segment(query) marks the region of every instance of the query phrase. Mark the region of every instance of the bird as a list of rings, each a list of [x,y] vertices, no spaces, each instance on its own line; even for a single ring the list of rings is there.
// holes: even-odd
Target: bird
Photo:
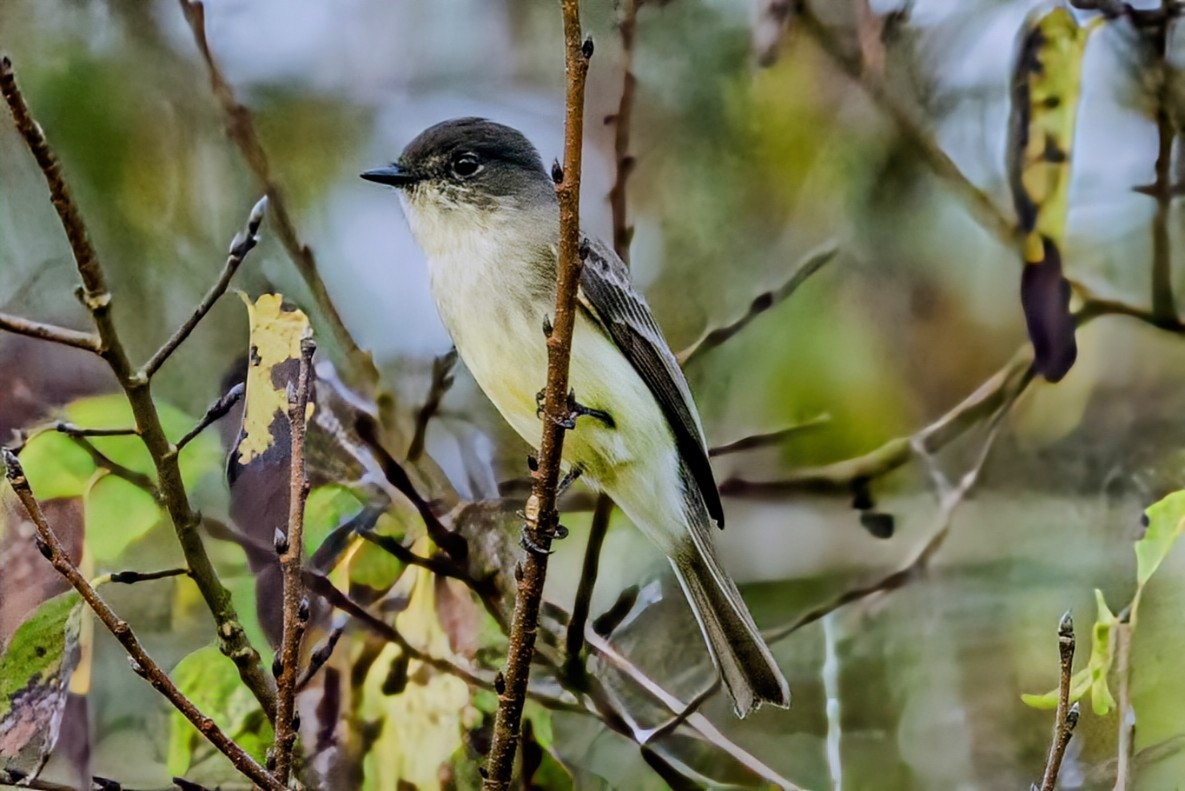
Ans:
[[[607,495],[668,559],[693,612],[739,718],[766,703],[785,708],[790,705],[789,687],[736,587],[718,558],[715,532],[724,526],[723,507],[710,464],[704,431],[686,379],[644,298],[631,285],[628,268],[613,250],[596,237],[582,236],[584,260],[580,275],[569,371],[571,419],[580,418],[563,443],[563,461],[569,477],[576,474]],[[555,308],[560,213],[554,182],[534,145],[518,129],[482,118],[466,117],[438,122],[415,137],[392,164],[361,173],[363,179],[396,188],[412,235],[426,257],[432,297],[458,353],[480,388],[515,431],[534,447],[541,441],[539,388],[546,379],[548,360],[543,330]]]

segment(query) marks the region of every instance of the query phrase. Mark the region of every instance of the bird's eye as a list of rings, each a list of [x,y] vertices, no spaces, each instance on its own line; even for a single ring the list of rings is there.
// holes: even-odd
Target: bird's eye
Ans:
[[[477,155],[472,153],[466,153],[460,155],[454,159],[452,166],[454,173],[458,176],[464,178],[470,177],[476,174],[481,168]]]

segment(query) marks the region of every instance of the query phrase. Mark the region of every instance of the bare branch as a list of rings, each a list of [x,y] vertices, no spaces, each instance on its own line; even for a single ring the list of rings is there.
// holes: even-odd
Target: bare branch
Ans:
[[[932,450],[928,449],[922,436],[916,436],[912,441],[912,452],[918,455],[929,465],[940,507],[935,526],[928,540],[907,563],[898,570],[876,581],[850,589],[829,602],[802,615],[791,623],[762,632],[769,644],[788,636],[803,627],[850,603],[861,600],[869,596],[899,589],[915,579],[941,547],[950,531],[955,511],[975,485],[988,458],[1003,419],[1032,379],[1032,370],[1026,370],[1020,381],[1003,395],[988,426],[986,438],[973,465],[961,478],[957,486],[950,485],[935,463]]]
[[[260,786],[271,791],[284,791],[284,787],[218,727],[214,721],[200,712],[144,650],[129,624],[120,618],[106,603],[69,558],[41,510],[17,457],[7,449],[2,450],[7,480],[36,527],[38,548],[54,567],[75,589],[99,619],[126,650],[132,662],[133,670],[167,698],[170,702],[210,743],[227,757],[238,771]]]
[[[1018,351],[1008,363],[962,402],[934,422],[912,435],[895,438],[864,455],[822,466],[797,470],[778,480],[757,482],[734,478],[726,480],[720,485],[721,494],[739,496],[767,496],[796,491],[848,491],[855,480],[872,479],[888,474],[913,459],[919,450],[933,454],[997,411],[1003,403],[1018,396],[1030,382],[1031,349],[1027,345]]]
[[[570,678],[579,678],[585,667],[580,655],[583,649],[585,626],[588,620],[592,596],[594,592],[599,569],[599,559],[615,504],[606,494],[600,494],[597,498],[591,524],[580,578],[566,635],[566,671]]]
[[[70,434],[70,437],[76,445],[86,451],[95,465],[147,492],[157,501],[161,501],[161,493],[152,477],[143,473],[129,468],[115,461],[101,451],[84,435]]]
[[[1131,786],[1134,769],[1134,750],[1135,712],[1131,697],[1131,645],[1134,626],[1131,608],[1121,615],[1114,634],[1116,654],[1116,672],[1119,688],[1117,708],[1118,718],[1117,761],[1115,791],[1127,791]]]
[[[83,302],[93,313],[106,307],[104,303],[108,296],[104,277],[84,223],[61,172],[60,166],[40,127],[34,119],[16,82],[11,60],[7,56],[0,58],[0,89],[11,113],[17,129],[37,163],[47,183],[54,208],[67,237],[83,282]]]
[[[802,432],[824,425],[832,419],[829,414],[823,413],[798,424],[794,425],[772,432],[748,436],[726,444],[709,448],[709,456],[714,457],[732,454],[781,444],[785,440]]]
[[[274,689],[261,666],[258,652],[252,647],[239,620],[228,590],[223,586],[205,548],[199,530],[200,516],[192,509],[180,470],[176,448],[168,442],[147,381],[131,364],[112,317],[112,297],[107,288],[104,272],[91,244],[81,216],[71,196],[58,163],[40,127],[33,118],[17,84],[8,58],[0,58],[0,89],[20,132],[46,179],[53,204],[68,239],[82,283],[80,298],[91,314],[100,338],[100,353],[109,366],[128,399],[139,434],[156,468],[161,496],[174,528],[188,567],[214,619],[221,650],[236,663],[243,680],[270,719],[275,715]]]
[[[1058,629],[1059,647],[1059,693],[1052,739],[1040,791],[1054,791],[1065,752],[1079,718],[1079,710],[1077,702],[1071,707],[1069,699],[1072,674],[1072,664],[1075,651],[1075,639],[1073,623],[1070,613],[1066,612],[1061,618]]]
[[[451,350],[433,361],[431,385],[427,396],[416,417],[414,433],[407,452],[407,461],[415,463],[423,454],[428,424],[434,416],[438,413],[442,399],[454,383],[453,373],[458,357],[457,350],[454,346]]]
[[[617,110],[615,114],[606,118],[606,122],[614,124],[615,179],[608,196],[612,214],[613,248],[624,263],[629,264],[629,249],[634,231],[628,220],[627,197],[627,182],[634,168],[635,160],[629,153],[632,115],[636,88],[636,79],[632,70],[638,10],[642,0],[621,0],[621,18],[618,25],[622,46],[622,63],[623,81]]]
[[[189,570],[185,568],[174,568],[149,572],[142,572],[131,570],[116,572],[106,575],[103,579],[108,582],[128,585],[180,576],[190,576]]]
[[[730,740],[721,732],[702,714],[692,711],[686,718],[686,724],[696,730],[708,741],[768,782],[788,791],[802,791],[799,787],[766,765],[757,758]],[[586,631],[585,638],[590,648],[675,714],[686,712],[690,708],[647,676],[623,656],[606,640],[589,627]],[[649,743],[644,737],[641,742]]]
[[[195,0],[178,0],[208,73],[212,89],[225,117],[227,132],[255,177],[258,185],[270,202],[273,226],[279,239],[312,295],[320,312],[329,323],[333,336],[358,370],[371,383],[378,382],[378,373],[369,354],[362,351],[346,327],[319,273],[313,250],[299,238],[282,190],[274,179],[268,157],[259,139],[249,110],[238,101],[232,87],[223,74],[214,57],[206,35],[204,4]]]
[[[195,438],[210,425],[225,416],[231,409],[243,396],[245,392],[245,383],[241,382],[231,388],[210,406],[199,422],[176,443],[176,447],[179,451]]]
[[[1169,215],[1173,198],[1172,173],[1173,150],[1177,132],[1172,112],[1174,69],[1168,61],[1170,50],[1170,25],[1167,13],[1152,33],[1157,65],[1154,75],[1157,81],[1156,100],[1156,120],[1158,143],[1154,183],[1151,188],[1157,204],[1152,226],[1151,308],[1154,314],[1163,319],[1176,319],[1177,312],[1172,283],[1172,254],[1169,230]],[[1161,7],[1167,9],[1169,1],[1163,0]]]
[[[835,245],[829,244],[809,253],[796,267],[794,272],[787,281],[775,289],[764,292],[755,297],[744,315],[730,323],[723,326],[706,331],[702,337],[677,355],[677,359],[685,369],[707,352],[721,345],[741,331],[760,315],[788,298],[812,275],[833,259],[837,252]]]
[[[288,416],[290,431],[290,468],[288,525],[281,546],[277,546],[282,576],[282,627],[281,646],[278,654],[277,701],[273,754],[276,776],[281,784],[287,784],[292,768],[294,750],[298,734],[295,725],[295,697],[299,671],[300,649],[310,612],[310,605],[302,579],[303,537],[305,506],[310,489],[305,460],[306,420],[313,378],[312,361],[316,346],[311,338],[303,338],[300,345],[301,355],[296,390],[289,393]]]
[[[555,314],[548,340],[548,374],[545,392],[543,429],[535,487],[527,503],[525,533],[534,549],[527,552],[518,581],[516,601],[509,640],[504,693],[500,693],[491,746],[483,782],[484,791],[507,791],[510,786],[521,723],[551,542],[558,525],[556,502],[564,434],[559,417],[567,412],[568,372],[575,317],[575,301],[582,264],[579,201],[581,174],[585,81],[593,49],[592,40],[582,37],[578,0],[561,0],[567,80],[564,162],[556,186],[560,209],[560,223]]]
[[[5,313],[0,313],[0,330],[84,350],[99,355],[101,346],[98,336],[93,333],[82,332],[50,324],[33,321]]]
[[[348,615],[377,636],[399,647],[409,658],[422,663],[438,671],[458,678],[475,687],[497,691],[500,685],[497,679],[478,674],[451,660],[432,655],[410,643],[397,628],[371,613],[340,590],[323,573],[307,568],[303,572],[305,581],[310,590],[321,596],[332,606]],[[531,689],[527,695],[556,711],[584,712],[585,708],[577,703]]]
[[[268,200],[265,195],[252,208],[245,229],[234,237],[222,273],[191,315],[144,365],[141,370],[141,376],[150,379],[169,357],[188,337],[226,291],[234,275],[245,259],[247,255],[257,244],[259,240],[258,232],[263,220]]]
[[[58,421],[52,426],[53,430],[73,438],[82,437],[104,437],[138,435],[139,431],[135,427],[115,428],[86,428],[62,421]]]
[[[303,691],[311,682],[319,671],[330,659],[336,646],[345,630],[345,622],[334,627],[324,642],[311,653],[309,663],[296,685],[297,692]]]

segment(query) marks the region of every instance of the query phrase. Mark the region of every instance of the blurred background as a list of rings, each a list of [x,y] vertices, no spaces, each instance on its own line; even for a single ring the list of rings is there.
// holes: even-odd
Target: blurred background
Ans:
[[[1013,46],[1033,3],[1001,0],[812,3],[829,40],[793,21],[783,31],[765,2],[673,0],[640,8],[633,61],[637,90],[630,149],[637,162],[629,183],[633,273],[675,350],[745,313],[753,297],[784,282],[811,251],[834,244],[836,258],[721,348],[707,352],[687,370],[711,445],[809,422],[776,446],[717,458],[717,480],[767,481],[864,454],[934,423],[1006,365],[1027,342],[1018,294],[1021,261],[921,154],[916,141],[828,49],[883,58],[872,79],[1008,218],[1013,217],[1005,161]],[[1060,384],[1032,383],[1005,417],[973,492],[947,513],[933,480],[957,481],[974,466],[988,432],[983,419],[931,458],[915,458],[868,483],[878,530],[863,525],[850,488],[795,486],[781,492],[734,486],[721,550],[761,625],[776,630],[851,588],[872,583],[907,565],[939,531],[950,528],[939,548],[898,588],[846,606],[772,644],[793,688],[794,707],[735,721],[719,696],[703,712],[736,742],[803,788],[1016,789],[1040,778],[1053,714],[1026,707],[1019,695],[1056,686],[1058,617],[1074,612],[1084,668],[1098,587],[1116,613],[1132,598],[1141,509],[1182,484],[1185,347],[1180,338],[1128,317],[1102,316],[1078,332],[1079,362]],[[272,171],[346,326],[377,366],[389,408],[408,422],[427,391],[432,360],[451,346],[428,294],[427,273],[392,193],[359,180],[358,172],[391,161],[420,129],[451,116],[481,115],[524,129],[547,161],[561,156],[564,78],[558,4],[533,0],[282,2],[278,0],[209,0],[205,16],[210,47],[239,100],[250,109]],[[175,2],[2,0],[0,47],[12,57],[26,97],[59,154],[108,271],[119,323],[134,359],[143,359],[185,318],[219,272],[227,245],[262,190],[231,139],[185,17]],[[1159,144],[1147,43],[1121,20],[1096,31],[1086,52],[1065,254],[1066,275],[1103,297],[1148,306],[1155,200],[1135,188],[1152,183]],[[36,166],[7,118],[0,123],[0,310],[84,329],[88,319],[71,294],[77,275]],[[1172,788],[1185,773],[1182,656],[1185,558],[1173,554],[1148,588],[1130,657],[1137,788]],[[166,782],[162,702],[127,670],[119,648],[104,636],[97,641],[91,708],[94,773],[152,787]],[[427,451],[464,498],[489,496],[495,482],[522,477],[525,445],[510,432],[461,367],[427,436]],[[670,600],[646,630],[623,635],[659,678],[708,663],[662,558],[619,514],[608,536],[592,612],[605,610],[627,584],[659,582]],[[114,390],[105,369],[82,354],[0,334],[0,428],[6,436],[79,396]],[[582,15],[597,44],[589,77],[582,206],[585,229],[609,238],[614,128],[601,120],[616,112],[622,84],[619,8],[607,0],[589,0]],[[196,418],[222,392],[222,379],[246,350],[247,318],[239,299],[223,300],[153,384],[157,398]],[[629,741],[575,715],[555,718],[556,746],[581,788],[663,788]],[[277,289],[310,312],[325,356],[347,371],[347,358],[267,222],[261,243],[235,281],[249,295]],[[1085,705],[1059,787],[1110,788],[1115,781],[1119,714],[1096,715]],[[166,667],[210,639],[200,615],[171,620],[170,604],[112,592]],[[578,513],[552,561],[548,598],[570,605],[579,575],[588,514]],[[216,473],[193,493],[203,513],[226,513],[227,497]],[[168,530],[128,552],[128,566],[172,552]],[[5,637],[31,604],[9,585],[0,612]],[[1167,210],[1170,250],[1180,259],[1180,211]],[[216,550],[231,579],[243,561],[229,548]],[[252,609],[249,574],[235,592]],[[753,785],[744,775],[711,772],[706,776]],[[669,633],[682,635],[687,650],[672,653]],[[1174,33],[1168,63],[1179,64]]]

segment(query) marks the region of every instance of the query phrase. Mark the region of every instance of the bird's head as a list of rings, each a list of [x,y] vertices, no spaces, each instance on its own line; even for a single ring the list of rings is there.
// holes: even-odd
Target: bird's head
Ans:
[[[426,129],[408,144],[395,163],[360,174],[364,179],[398,188],[410,220],[443,221],[445,213],[486,214],[503,210],[529,210],[555,201],[553,184],[534,146],[516,129],[484,119],[468,117],[444,121]]]

